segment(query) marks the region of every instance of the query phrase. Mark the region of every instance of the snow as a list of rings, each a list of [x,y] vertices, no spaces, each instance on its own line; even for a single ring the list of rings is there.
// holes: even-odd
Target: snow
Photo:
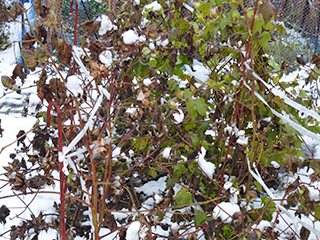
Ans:
[[[233,183],[228,181],[226,183],[225,181],[224,187],[223,185],[224,189],[228,190],[229,189],[233,186]]]
[[[214,208],[213,213],[213,219],[217,219],[220,217],[222,222],[229,223],[232,221],[232,217],[234,213],[239,212],[240,212],[240,208],[239,205],[228,202],[221,202]]]
[[[127,230],[126,237],[127,240],[137,240],[141,239],[139,237],[139,232],[141,225],[139,221],[135,221],[131,223]]]
[[[100,36],[101,35],[104,35],[105,33],[114,29],[115,31],[117,28],[118,27],[114,25],[111,21],[107,15],[102,15],[97,18],[97,21],[101,21],[101,24],[98,32]]]
[[[73,96],[78,97],[76,96],[81,96],[83,95],[83,91],[80,84],[80,79],[77,77],[73,75],[71,76],[69,76],[67,80],[66,86],[70,92],[71,92]],[[71,96],[70,93],[69,95]]]
[[[122,34],[123,40],[125,44],[129,45],[133,44],[137,41],[139,40],[139,36],[136,34],[134,30],[130,29],[131,30],[128,30]]]
[[[168,45],[169,41],[168,39],[160,40],[162,39],[158,40],[157,39],[156,44],[159,46],[166,47]]]
[[[201,152],[199,154],[198,159],[198,163],[201,169],[205,174],[207,176],[212,179],[215,169],[216,168],[214,164],[210,162],[207,162],[204,158],[206,154],[206,149],[203,147],[201,147]]]
[[[6,93],[0,100],[5,106],[1,109],[2,113],[10,109],[9,105],[13,108],[8,115],[3,114],[1,125],[5,130],[0,141],[1,148],[16,140],[15,136],[19,130],[29,131],[38,120],[28,115],[25,119],[19,114],[15,114],[14,111],[21,111],[25,104],[23,97],[29,97],[29,113],[36,113],[36,105],[42,102],[37,95],[35,87],[23,90],[23,95],[7,90],[0,86],[0,91]],[[311,231],[310,239],[315,239],[319,234],[320,223],[311,216],[302,215],[301,220],[294,215],[295,209],[285,209],[278,201],[274,201],[278,210],[274,213],[272,222],[279,220],[275,225],[277,230],[283,235],[292,233],[291,227],[296,233],[300,231],[302,225]],[[69,173],[67,167],[72,156],[82,156],[87,148],[75,148],[89,128],[93,126],[93,118],[101,105],[104,97],[110,100],[110,94],[105,87],[93,85],[100,90],[93,92],[94,106],[89,106],[85,127],[78,134],[74,140],[59,153],[59,161],[63,161],[65,174]],[[229,202],[221,202],[213,209],[213,219],[220,218],[226,223],[232,222],[232,214],[241,211],[238,202],[239,192],[233,185],[228,175],[223,177],[226,181],[223,187],[231,193]],[[9,229],[11,225],[19,225],[22,219],[30,218],[30,212],[26,211],[16,218],[26,206],[12,194],[12,190],[4,187],[1,191],[1,203],[9,207],[11,211],[10,216],[10,225],[3,226],[0,234]],[[135,187],[135,191],[150,196],[147,200],[142,203],[142,210],[152,209],[154,204],[160,202],[167,185],[167,176],[160,178],[156,181],[149,181],[140,187]],[[295,122],[291,121],[288,115],[283,112],[277,112],[268,105],[259,94],[255,92],[256,96],[278,117],[302,133],[307,145],[313,147],[315,159],[320,158],[320,136],[308,130]],[[57,194],[40,194],[33,200],[31,195],[24,196],[22,201],[30,203],[29,207],[35,215],[44,210],[54,211],[52,205],[53,201],[59,202],[59,190],[57,186],[48,188],[45,191],[51,191]],[[283,185],[291,183],[299,177],[301,182],[300,186],[305,186],[309,191],[310,200],[319,201],[320,181],[311,182],[310,177],[314,172],[311,168],[302,168],[295,174],[288,176]],[[19,58],[17,43],[14,47],[2,52],[0,56],[0,75],[6,75],[10,76],[15,65],[16,58]],[[299,111],[320,121],[320,116],[317,112],[309,109],[288,98],[283,92],[259,79],[273,94],[283,99],[286,104]],[[199,83],[203,84],[209,79],[210,71],[195,59],[193,67],[186,65],[184,73],[195,78]],[[249,173],[259,182],[271,200],[286,198],[283,192],[269,188],[264,183],[257,169],[248,162]],[[198,163],[200,168],[205,175],[212,179],[216,168],[215,164],[206,160],[206,149],[202,146],[198,156]],[[145,226],[140,221],[133,221],[128,227],[126,240],[137,240],[145,236]],[[73,56],[80,68],[81,75],[91,80],[90,73],[82,63],[80,58],[84,51],[90,56],[89,50],[73,46]],[[74,97],[78,96],[83,94],[81,87],[83,80],[75,76],[70,76],[66,85]],[[133,30],[128,30],[121,35],[124,43],[128,45],[146,41],[145,35],[140,36]],[[239,130],[232,125],[224,129],[226,134],[235,134],[238,138],[236,142],[241,145],[248,145],[249,137],[245,137],[245,130]],[[303,79],[309,74],[307,69],[300,69],[282,77],[279,82],[292,82],[298,79]],[[99,31],[100,36],[117,28],[105,14],[96,19],[102,22]],[[175,124],[183,123],[185,116],[183,111],[176,102],[170,100],[169,104],[176,108],[172,114]],[[18,148],[15,143],[1,152],[2,166],[6,166],[12,160],[7,156]],[[111,212],[117,220],[124,220],[130,217],[134,218],[138,216],[124,208],[120,211]],[[99,61],[107,67],[111,66],[113,62],[112,52],[107,50],[99,55]],[[55,239],[58,234],[56,230],[49,229],[47,232],[43,231],[39,234],[39,239]],[[184,224],[173,223],[168,219],[171,214],[167,214],[162,223],[166,221],[171,227],[173,233],[185,228]],[[251,229],[258,229],[262,231],[269,226],[273,226],[270,221],[261,220],[257,225],[253,225]],[[159,11],[163,7],[156,1],[144,7],[145,11]],[[152,226],[152,231],[167,237],[170,233],[159,226]],[[24,86],[32,85],[38,78],[38,74],[30,75],[29,73]],[[173,76],[181,89],[186,87],[189,81]],[[162,152],[163,158],[170,159],[172,147],[165,147]],[[154,41],[157,46],[166,47],[169,39],[159,39]],[[262,202],[258,199],[247,207],[262,208]],[[12,38],[16,35],[21,26],[13,23]],[[120,148],[116,147],[112,153],[115,160],[120,154]],[[216,138],[217,132],[213,130],[207,130],[205,134]],[[129,107],[126,112],[134,115],[137,111],[137,107]],[[152,83],[152,79],[146,78],[142,83],[148,88]],[[137,100],[142,100],[146,98],[146,94],[141,91],[137,96]],[[29,132],[25,141],[28,146],[34,133]],[[114,184],[121,187],[120,177],[116,177]],[[272,161],[271,165],[275,168],[281,168],[279,163]],[[110,230],[103,228],[99,234],[108,234]],[[182,188],[177,183],[174,188],[176,193]],[[117,238],[117,232],[113,232],[108,238]],[[134,0],[132,4],[139,5],[140,0]],[[270,122],[273,117],[269,117],[262,120]],[[154,48],[154,43],[149,43],[150,50]],[[139,178],[139,174],[135,172],[132,177]],[[17,78],[17,85],[21,85],[21,80]],[[252,128],[253,124],[249,122],[247,128]],[[187,161],[185,156],[181,156],[183,161]],[[239,82],[233,81],[234,86]],[[83,239],[79,236],[74,239]],[[2,167],[0,173],[4,173]],[[281,236],[279,239],[286,239]]]
[[[186,70],[183,72],[186,74],[194,77],[201,85],[207,82],[208,78],[209,80],[210,71],[208,68],[204,67],[204,65],[198,61],[196,60],[194,60],[193,71],[190,66],[186,65],[185,66]]]
[[[160,194],[166,187],[166,181],[167,177],[162,177],[155,181],[148,181],[147,183],[140,187],[135,187],[135,191],[138,192],[143,192],[149,196],[151,196],[154,194],[152,193]]]

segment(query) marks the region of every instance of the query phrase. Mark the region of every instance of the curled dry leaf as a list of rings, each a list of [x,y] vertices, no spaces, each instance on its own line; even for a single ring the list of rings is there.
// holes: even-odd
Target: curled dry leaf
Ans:
[[[25,11],[23,4],[21,2],[17,1],[18,2],[15,2],[13,6],[9,12],[8,13],[9,17],[13,19],[14,20]]]
[[[58,44],[57,49],[57,56],[60,62],[64,64],[70,64],[72,56],[72,45],[66,42],[64,39],[62,44]]]
[[[2,205],[0,209],[0,223],[5,224],[6,224],[6,217],[8,217],[10,213],[10,210],[4,205]]]

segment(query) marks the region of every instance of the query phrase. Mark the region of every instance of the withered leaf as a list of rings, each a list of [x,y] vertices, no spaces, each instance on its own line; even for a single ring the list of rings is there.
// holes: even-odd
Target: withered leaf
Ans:
[[[1,81],[3,86],[7,88],[11,89],[13,88],[15,84],[15,80],[11,78],[8,76],[1,76]]]
[[[99,29],[101,25],[101,21],[89,20],[91,21],[86,21],[82,26],[83,31],[85,31],[89,33],[98,33]]]
[[[262,3],[259,8],[259,13],[262,14],[264,20],[266,24],[271,20],[272,16],[274,16],[274,20],[277,21],[278,10],[277,12],[277,10],[270,1],[271,0],[263,0]]]
[[[58,25],[59,23],[56,15],[53,11],[46,7],[47,6],[42,5],[42,7],[44,10],[44,12],[46,16],[42,18],[45,18],[43,24],[48,27],[53,27]]]
[[[312,63],[316,64],[316,65],[319,69],[320,65],[320,57],[318,55],[314,54],[312,56]]]
[[[2,205],[0,209],[0,223],[6,224],[6,217],[9,216],[10,212],[10,210],[4,205]]]
[[[23,145],[24,145],[24,148],[26,146],[24,142],[25,138],[26,140],[26,135],[24,134],[26,134],[24,130],[20,130],[16,136],[17,140],[18,138],[17,145],[18,147],[20,143]]]
[[[310,234],[310,230],[309,230],[303,226],[302,227],[300,230],[300,234],[301,240],[307,240],[308,239]]]
[[[258,240],[258,234],[254,231],[250,231],[248,234],[248,240]]]
[[[45,28],[41,25],[40,26],[36,26],[35,31],[38,38],[43,44],[46,44],[47,42],[47,32]]]
[[[21,51],[21,55],[25,62],[27,67],[31,69],[34,69],[37,65],[38,63],[33,49],[28,49],[22,48]]]
[[[57,56],[60,62],[64,64],[70,64],[72,56],[72,45],[68,43],[64,40],[62,45],[61,43],[61,45],[57,47]]]
[[[24,81],[24,79],[25,79],[27,75],[24,71],[24,69],[23,65],[19,63],[19,64],[16,65],[14,69],[11,77],[13,80],[17,78],[15,77],[19,77],[21,80],[23,85]]]
[[[35,37],[31,35],[28,33],[26,33],[23,37],[22,48],[23,48],[27,49],[32,47],[32,46],[36,41],[35,42]]]
[[[15,2],[13,6],[8,13],[9,17],[10,17],[14,20],[25,11],[23,4],[21,2],[17,1],[18,2]]]
[[[35,0],[34,3],[34,10],[36,14],[42,16],[40,17],[45,18],[49,12],[50,9],[46,6],[43,4],[41,0]]]
[[[3,135],[4,128],[3,130],[1,127],[1,118],[0,120],[0,137],[4,136]],[[1,109],[1,105],[0,107]]]

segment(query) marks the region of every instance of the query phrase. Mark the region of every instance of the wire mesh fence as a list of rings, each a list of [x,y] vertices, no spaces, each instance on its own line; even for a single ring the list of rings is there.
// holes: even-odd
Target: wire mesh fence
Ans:
[[[278,9],[278,19],[284,22],[287,27],[294,29],[300,33],[304,37],[308,39],[315,52],[318,52],[319,48],[319,38],[318,40],[320,21],[320,11],[319,0],[315,0],[311,1],[307,0],[271,0],[272,4]],[[121,1],[113,0],[101,0],[101,2],[93,0],[79,0],[79,12],[78,14],[79,18],[78,23],[80,27],[85,21],[92,20],[104,13],[116,14],[121,4]],[[75,22],[75,11],[69,13],[71,1],[69,0],[54,0],[50,2],[59,19],[63,20],[63,24],[65,32],[72,32],[73,26]],[[192,13],[186,7],[183,11],[184,16]],[[190,2],[191,8],[193,4]]]

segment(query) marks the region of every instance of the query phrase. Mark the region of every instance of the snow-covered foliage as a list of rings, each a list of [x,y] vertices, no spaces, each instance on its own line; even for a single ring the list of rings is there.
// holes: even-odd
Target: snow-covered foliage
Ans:
[[[60,26],[53,11],[49,11],[47,6],[35,4],[36,20],[35,36],[29,33],[24,36],[25,40],[21,45],[21,54],[28,70],[15,62],[20,56],[16,43],[0,54],[0,69],[1,79],[0,116],[1,192],[0,221],[3,225],[0,236],[12,239],[97,239],[222,239],[256,239],[257,235],[262,239],[317,239],[319,235],[320,176],[318,160],[320,156],[319,95],[320,57],[314,54],[313,61],[292,72],[286,72],[281,63],[268,50],[274,43],[271,37],[285,26],[270,19],[274,12],[273,6],[265,2],[258,9],[244,8],[233,2],[228,9],[222,9],[228,2],[204,1],[191,5],[178,1],[135,1],[119,1],[119,14],[107,12],[84,24],[83,28],[86,32],[80,45],[71,45],[57,31]],[[18,40],[18,23],[25,8],[17,1],[10,15],[11,41]],[[49,119],[48,106],[53,105]],[[187,17],[180,14],[190,11]]]

